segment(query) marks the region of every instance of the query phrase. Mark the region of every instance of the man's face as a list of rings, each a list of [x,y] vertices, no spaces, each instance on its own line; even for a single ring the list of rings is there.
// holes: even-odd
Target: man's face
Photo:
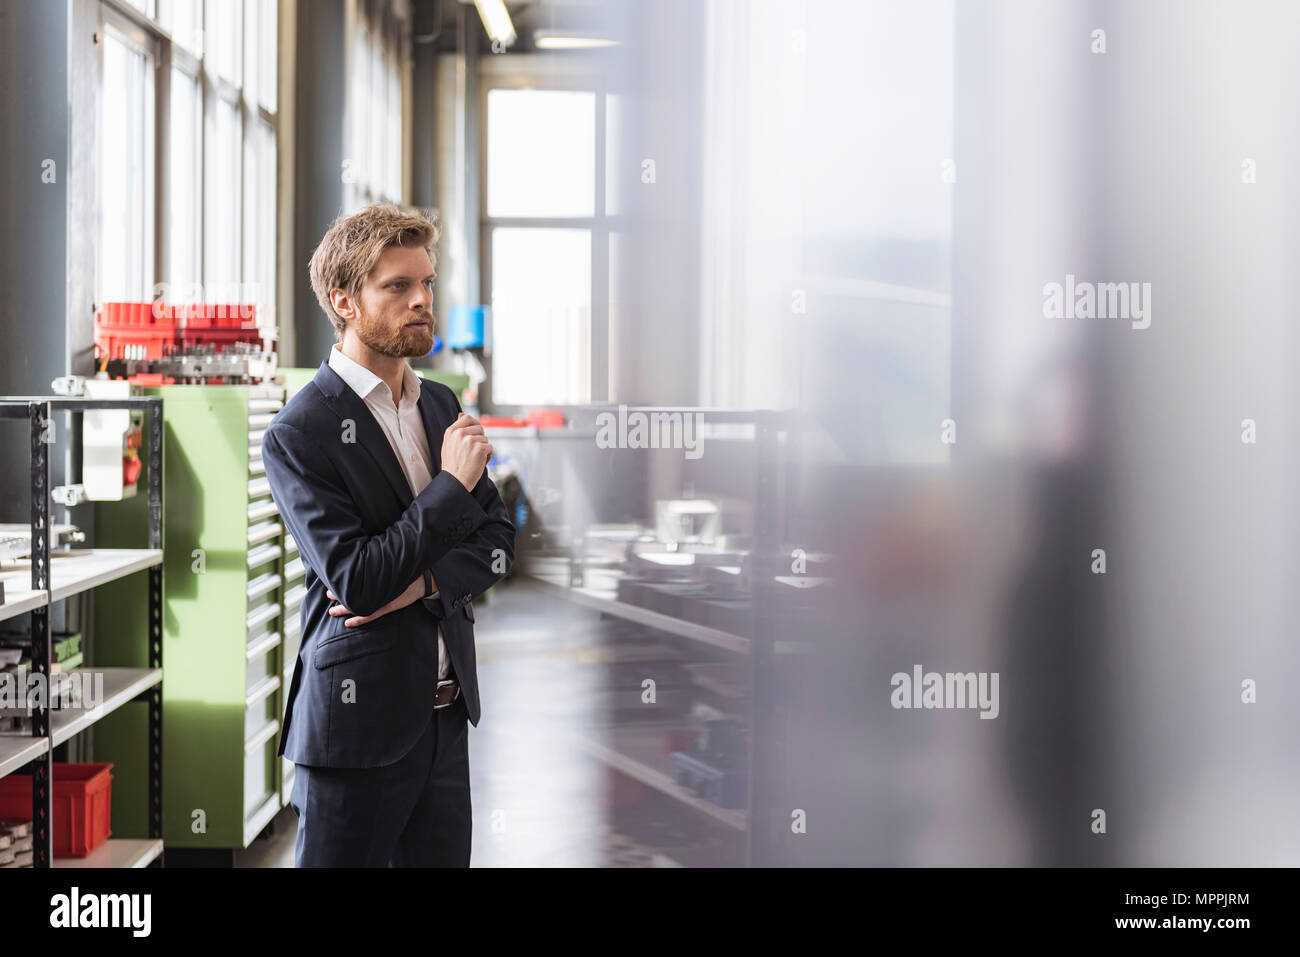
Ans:
[[[390,246],[386,248],[363,284],[356,301],[354,316],[346,318],[360,341],[379,354],[394,357],[417,357],[426,355],[433,347],[434,319],[431,311],[435,273],[428,253],[421,247]]]

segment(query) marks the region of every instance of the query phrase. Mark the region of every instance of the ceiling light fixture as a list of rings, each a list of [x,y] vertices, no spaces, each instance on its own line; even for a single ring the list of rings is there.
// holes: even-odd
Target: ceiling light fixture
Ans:
[[[474,4],[479,14],[486,32],[493,43],[507,48],[514,43],[517,37],[507,9],[503,0],[474,0]]]
[[[604,48],[619,45],[618,41],[576,31],[541,30],[534,31],[534,44],[538,49],[549,50],[568,50]]]

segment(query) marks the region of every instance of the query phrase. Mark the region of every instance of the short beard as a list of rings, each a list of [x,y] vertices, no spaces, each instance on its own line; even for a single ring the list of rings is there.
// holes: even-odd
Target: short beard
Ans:
[[[404,325],[395,330],[391,330],[362,313],[354,325],[354,331],[361,342],[376,353],[389,357],[402,358],[421,357],[428,354],[433,345],[432,318],[424,330],[413,329]]]

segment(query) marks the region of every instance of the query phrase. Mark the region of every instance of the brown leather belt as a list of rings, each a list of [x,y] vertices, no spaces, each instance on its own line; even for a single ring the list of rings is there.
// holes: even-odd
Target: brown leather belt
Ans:
[[[443,708],[453,703],[459,695],[459,685],[454,679],[443,679],[438,686],[435,697],[435,709]]]

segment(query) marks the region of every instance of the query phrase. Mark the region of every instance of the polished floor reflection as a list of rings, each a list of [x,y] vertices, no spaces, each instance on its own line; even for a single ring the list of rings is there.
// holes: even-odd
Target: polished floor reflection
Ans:
[[[682,724],[682,715],[649,722],[635,713],[641,690],[621,676],[610,649],[628,637],[626,624],[570,602],[526,579],[518,578],[496,587],[477,617],[476,636],[483,717],[469,738],[474,824],[472,867],[713,866],[744,863],[743,815],[689,797],[668,783],[667,730]],[[292,809],[285,809],[276,819],[272,833],[236,856],[238,867],[292,867],[296,819]],[[694,643],[671,636],[645,636],[652,646],[664,649],[646,670],[653,674],[665,658],[698,657]]]

